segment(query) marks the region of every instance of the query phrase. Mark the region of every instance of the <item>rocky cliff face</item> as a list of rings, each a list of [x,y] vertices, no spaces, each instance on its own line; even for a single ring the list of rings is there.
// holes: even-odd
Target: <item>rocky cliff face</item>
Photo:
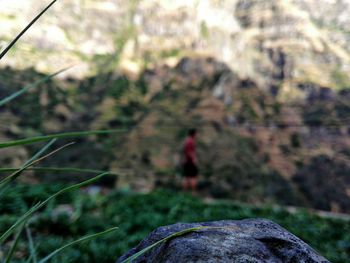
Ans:
[[[348,212],[350,208],[349,156],[350,140],[349,133],[350,91],[335,92],[330,89],[309,85],[299,85],[308,95],[306,99],[291,103],[280,102],[274,94],[263,90],[251,79],[241,79],[225,64],[210,57],[192,58],[184,57],[174,68],[165,65],[146,70],[135,80],[115,71],[81,80],[72,78],[51,81],[29,92],[1,109],[0,122],[8,124],[0,127],[0,140],[5,141],[38,135],[68,131],[122,128],[124,132],[113,135],[77,139],[77,143],[68,150],[44,162],[42,166],[79,167],[116,171],[119,175],[118,186],[141,191],[148,191],[160,186],[177,189],[181,186],[180,157],[182,142],[189,127],[197,127],[200,131],[197,150],[200,162],[200,191],[203,196],[223,197],[254,203],[264,202],[307,206],[327,210]],[[30,69],[21,71],[7,68],[0,71],[0,95],[3,97],[44,76]],[[40,144],[1,152],[0,166],[19,166],[39,149]],[[53,181],[58,180],[80,180],[77,176],[52,174],[43,176],[36,172],[34,179]],[[108,186],[115,186],[108,181]]]
[[[308,94],[306,99],[291,103],[281,102],[272,93],[263,91],[252,79],[241,79],[225,64],[212,58],[183,58],[174,68],[164,66],[145,71],[141,76],[142,83],[148,89],[138,109],[143,109],[134,115],[137,119],[136,124],[123,143],[112,167],[138,167],[135,171],[127,176],[128,180],[120,180],[135,189],[142,185],[150,187],[159,185],[173,187],[180,185],[178,172],[172,168],[179,164],[179,156],[182,140],[188,127],[197,127],[200,131],[198,146],[198,154],[201,161],[201,174],[203,191],[213,196],[231,198],[254,202],[277,200],[285,204],[305,204],[322,209],[332,209],[336,211],[346,211],[349,204],[348,182],[344,175],[349,173],[349,117],[349,92],[345,91],[337,93],[329,89],[312,86],[299,86]],[[132,99],[127,107],[141,102]],[[146,172],[151,170],[156,171],[150,175]],[[334,178],[328,182],[327,178]]]
[[[60,1],[49,12],[28,34],[17,46],[16,50],[5,61],[14,66],[35,66],[38,70],[52,71],[72,63],[81,65],[71,73],[82,76],[92,69],[99,70],[116,67],[117,64],[136,72],[146,64],[161,60],[172,61],[185,53],[198,54],[209,54],[227,63],[235,72],[244,77],[251,77],[266,88],[280,87],[284,94],[298,96],[301,91],[290,88],[297,87],[296,82],[316,83],[323,86],[338,88],[350,87],[350,81],[346,73],[350,66],[348,18],[347,14],[350,10],[348,1],[310,0],[271,0],[267,1],[253,0],[224,0],[178,1],[106,0],[100,1],[83,0],[79,1]],[[32,0],[19,4],[15,1],[4,0],[0,1],[2,12],[0,19],[3,28],[0,33],[0,44],[5,45],[42,7],[44,2]]]

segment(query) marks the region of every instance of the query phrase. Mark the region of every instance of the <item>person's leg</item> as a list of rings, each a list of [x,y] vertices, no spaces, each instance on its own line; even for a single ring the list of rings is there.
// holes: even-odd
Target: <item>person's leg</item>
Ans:
[[[197,192],[198,176],[198,168],[194,162],[191,168],[192,169],[191,171],[191,175],[192,175],[190,179],[191,179],[190,182],[191,189],[193,194],[196,194]]]
[[[190,183],[191,189],[193,194],[196,194],[197,192],[197,187],[198,181],[197,177],[194,177],[190,178]]]
[[[188,191],[190,188],[190,183],[189,178],[185,176],[183,179],[183,191]]]

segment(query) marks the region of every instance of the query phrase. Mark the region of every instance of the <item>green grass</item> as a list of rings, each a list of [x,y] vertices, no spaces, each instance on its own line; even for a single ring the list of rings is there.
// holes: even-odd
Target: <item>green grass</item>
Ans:
[[[26,231],[28,241],[24,243],[24,247],[29,247],[27,255],[21,257],[21,261],[37,263],[37,253],[29,226],[29,221],[37,213],[53,200],[62,195],[95,182],[105,175],[110,174],[106,172],[83,182],[60,189],[48,196],[43,200],[38,201],[36,204],[32,204],[22,207],[20,213],[12,218],[5,227],[0,235],[0,262],[13,262],[17,249],[20,245],[21,237],[24,227]],[[58,138],[76,136],[81,136],[92,135],[89,131],[78,132],[46,136],[41,136],[34,138],[28,138],[14,142],[5,142],[5,147],[11,147],[19,145],[30,144],[40,141],[51,140],[48,144],[42,148],[19,168],[11,174],[0,181],[0,198],[3,199],[9,193],[14,194],[9,190],[11,183],[21,175],[21,173],[34,164],[52,155],[58,151],[73,143],[67,144],[42,157],[45,151],[49,149],[51,145],[55,143]],[[115,231],[116,227],[111,228],[97,233],[90,234],[57,247],[50,253],[49,251],[38,263],[45,263],[52,259],[56,260],[56,255],[69,248],[87,241],[90,241]],[[13,48],[16,43],[35,23],[38,19],[50,9],[58,0],[53,0],[12,40],[4,50],[0,49],[0,60]],[[30,84],[21,89],[13,94],[0,99],[0,107],[11,102],[18,97],[26,93],[31,89],[35,88],[44,83],[65,70],[65,69]],[[2,246],[14,235],[14,240],[5,248]],[[101,134],[101,131],[99,131],[92,134]],[[17,197],[22,195],[20,192]],[[16,200],[19,201],[18,197]]]
[[[194,222],[231,219],[256,218],[268,218],[281,225],[305,241],[327,258],[333,262],[346,262],[350,255],[350,223],[342,220],[326,219],[310,214],[305,210],[301,210],[294,214],[289,213],[282,209],[270,208],[258,208],[242,204],[226,202],[220,202],[213,204],[207,204],[190,196],[162,190],[147,194],[122,193],[117,191],[112,191],[108,195],[92,194],[77,190],[53,200],[30,221],[30,226],[37,255],[40,259],[56,249],[84,236],[96,233],[115,226],[119,226],[118,231],[90,242],[67,248],[65,252],[56,256],[55,262],[114,262],[116,258],[135,245],[157,227],[182,222]],[[64,186],[60,185],[16,185],[8,196],[0,196],[0,234],[4,232],[20,212],[39,200],[45,199]],[[28,242],[19,243],[17,255],[29,253]],[[62,207],[63,204],[70,204],[71,211],[59,213],[57,207]],[[18,256],[13,262],[22,262]]]
[[[25,170],[37,161],[47,157],[53,153],[39,158],[57,139],[123,132],[119,130],[109,130],[107,131],[91,131],[73,132],[39,136],[14,141],[0,142],[0,148],[12,147],[54,139],[19,168],[4,168],[1,172],[13,172],[11,176],[5,178],[0,184],[6,190],[0,191],[0,262],[108,262],[112,262],[120,255],[136,244],[147,235],[150,231],[159,226],[180,222],[187,222],[245,218],[250,217],[264,217],[274,220],[302,238],[316,248],[324,255],[334,262],[343,262],[349,257],[350,237],[345,233],[349,233],[349,222],[322,219],[303,212],[291,215],[282,210],[276,210],[269,208],[255,208],[237,204],[218,203],[214,205],[205,204],[199,200],[183,195],[161,191],[146,195],[134,194],[122,194],[118,192],[113,192],[108,195],[92,195],[82,192],[78,189],[96,181],[106,173],[72,186],[56,185],[39,185],[33,186],[17,185],[12,182]],[[18,97],[46,82],[64,70],[63,70],[27,85],[11,95],[0,99],[0,107],[11,102]],[[0,54],[0,60],[13,48],[16,43],[27,31],[57,0],[53,0],[18,34]],[[59,168],[31,167],[38,170],[73,171],[85,172],[83,169],[65,167]],[[117,46],[122,47],[125,43],[125,39],[117,37],[116,42]],[[103,64],[114,65],[115,59],[108,58],[103,60]],[[133,13],[138,1],[133,0],[129,11]],[[343,76],[335,75],[336,80],[341,81]],[[115,233],[116,225],[120,226],[119,231]],[[63,207],[70,210],[58,210]],[[133,28],[127,28],[133,33]],[[94,173],[94,170],[84,170]],[[190,229],[182,232],[194,231]]]
[[[73,138],[77,138],[85,136],[96,135],[102,135],[114,133],[122,133],[126,131],[128,131],[124,129],[120,129],[116,130],[104,130],[88,131],[70,132],[54,134],[39,136],[28,138],[21,139],[12,141],[0,142],[0,149],[3,148],[36,143],[38,142],[47,141],[52,139]]]
[[[27,26],[13,39],[5,49],[1,51],[0,56],[0,60],[9,52],[20,38],[33,26],[35,22],[53,6],[57,1],[58,0],[54,0],[42,10]]]

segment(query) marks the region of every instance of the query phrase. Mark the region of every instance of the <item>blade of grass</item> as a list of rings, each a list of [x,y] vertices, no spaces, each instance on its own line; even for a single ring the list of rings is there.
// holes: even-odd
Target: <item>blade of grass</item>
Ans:
[[[37,159],[33,158],[30,159],[36,159],[28,163],[28,161],[27,161],[25,166],[19,170],[15,172],[9,176],[3,179],[0,183],[0,194],[4,191],[3,188],[8,184],[13,181],[21,175],[23,171],[24,171],[31,166],[49,157],[59,151],[75,143],[73,142],[71,142],[55,150],[44,156]],[[41,150],[39,152],[40,154],[44,152],[45,151]],[[50,142],[53,142],[57,140],[58,139],[55,139]],[[47,148],[49,147],[44,147]]]
[[[68,67],[68,68],[63,69],[55,73],[45,77],[33,83],[26,85],[25,87],[18,91],[14,93],[9,96],[5,97],[5,98],[0,100],[0,107],[11,101],[16,98],[33,88],[34,88],[47,81],[51,79],[57,75],[71,68],[72,67]]]
[[[188,233],[194,232],[208,227],[202,226],[200,227],[196,227],[183,230],[170,235],[145,248],[131,256],[123,261],[121,262],[124,263],[130,263],[137,258],[142,255],[164,242],[165,242],[173,238],[184,235]]]
[[[33,161],[29,164],[26,166],[31,166],[43,160],[44,159],[45,159],[51,156],[59,151],[63,150],[65,148],[74,144],[75,144],[75,142],[71,142],[71,143],[66,144],[60,147],[59,148],[54,150],[48,154]]]
[[[26,263],[31,263],[33,259],[32,260],[32,256],[31,254],[25,262]]]
[[[70,167],[62,167],[64,168],[58,167],[28,167],[26,170],[34,171],[39,172],[54,172],[73,173],[81,173],[98,174],[102,173],[105,171],[90,169],[85,169]],[[14,172],[20,169],[21,168],[0,168],[0,173],[3,173]]]
[[[48,261],[57,254],[64,250],[65,249],[80,243],[92,240],[117,230],[118,228],[119,227],[115,227],[111,228],[102,232],[90,235],[85,236],[79,239],[65,245],[60,248],[57,249],[44,258],[39,261],[38,263],[44,263]]]
[[[32,262],[35,263],[37,263],[37,260],[36,251],[34,247],[33,239],[31,233],[31,232],[28,226],[26,226],[26,232],[29,245],[30,257],[32,258]]]
[[[39,136],[28,138],[11,141],[5,142],[0,143],[0,148],[4,148],[22,145],[30,144],[38,142],[45,141],[55,138],[59,139],[64,138],[70,138],[86,136],[93,135],[100,135],[116,133],[122,133],[130,131],[127,129],[120,129],[118,130],[102,130],[90,131],[72,132],[53,134],[49,135]]]
[[[50,147],[58,140],[56,139],[52,139],[51,141],[42,148],[36,153],[27,161],[23,164],[22,168],[28,166],[30,164],[38,158]]]
[[[6,232],[1,235],[0,240],[0,245],[12,234],[23,224],[27,221],[27,220],[34,212],[38,210],[41,203],[39,202],[28,210],[25,214],[20,217],[10,228],[6,230]]]
[[[71,142],[73,143],[69,143],[57,149],[42,157],[39,157],[58,139],[53,139],[44,147],[37,153],[28,161],[25,163],[23,167],[9,176],[0,181],[0,189],[5,185],[11,182],[20,176],[22,172],[28,168],[29,167],[49,157],[59,151],[75,143]]]
[[[48,198],[42,202],[40,202],[34,206],[30,209],[15,222],[11,227],[7,229],[7,231],[0,236],[0,245],[11,235],[12,235],[15,230],[21,225],[27,221],[34,213],[44,206],[50,201],[56,197],[69,191],[77,189],[95,182],[104,176],[111,173],[105,172],[95,177],[82,182],[68,187],[61,190],[52,195]]]
[[[12,259],[14,253],[18,245],[20,238],[20,236],[23,230],[24,226],[23,224],[19,229],[14,241],[14,242],[8,254],[7,255],[5,260],[4,263],[10,263]]]
[[[9,183],[14,180],[29,166],[30,166],[32,162],[33,162],[38,158],[53,144],[57,141],[57,139],[53,139],[48,143],[36,153],[27,161],[23,164],[21,168],[10,175],[6,177],[2,180],[0,182],[0,189],[2,189]]]
[[[33,259],[31,254],[26,261],[25,262],[25,263],[29,263],[32,262]],[[36,247],[37,247],[37,246],[36,245]]]
[[[13,39],[10,43],[0,54],[0,61],[5,55],[15,44],[34,23],[58,0],[53,0],[50,4],[35,17],[20,33]]]

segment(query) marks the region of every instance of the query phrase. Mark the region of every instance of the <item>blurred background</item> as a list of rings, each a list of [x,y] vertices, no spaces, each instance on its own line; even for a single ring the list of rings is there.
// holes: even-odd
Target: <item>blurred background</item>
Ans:
[[[67,238],[115,224],[124,225],[125,244],[121,245],[111,238],[106,241],[73,250],[62,262],[74,262],[85,255],[85,262],[109,262],[142,239],[149,231],[158,226],[183,221],[227,219],[261,216],[273,219],[301,237],[335,262],[344,262],[350,257],[350,239],[343,233],[349,230],[350,196],[350,51],[350,2],[346,0],[161,0],[78,0],[74,1],[62,0],[55,4],[16,45],[0,63],[0,99],[67,66],[75,66],[0,109],[0,138],[1,142],[54,133],[111,129],[121,129],[118,133],[61,140],[56,143],[57,148],[72,141],[77,143],[40,162],[41,167],[71,167],[111,171],[116,173],[101,180],[98,185],[59,200],[38,217],[52,227],[48,229],[33,228],[38,242],[54,231],[53,244],[63,242]],[[27,206],[66,184],[80,181],[94,176],[87,173],[66,173],[27,171],[20,179],[11,195],[0,195],[0,220],[8,222]],[[0,47],[4,48],[18,33],[47,3],[37,0],[16,1],[0,0]],[[181,193],[181,156],[183,142],[190,127],[198,128],[197,149],[200,173],[197,199]],[[0,168],[19,167],[44,145],[38,144],[0,149]],[[86,225],[86,229],[78,230],[79,220],[90,221],[84,211],[96,211],[101,217],[97,226]],[[334,243],[319,244],[322,238]],[[107,250],[110,243],[115,244],[115,250]],[[26,252],[25,248],[18,256],[19,260]],[[321,218],[320,214],[327,215],[327,219]]]

